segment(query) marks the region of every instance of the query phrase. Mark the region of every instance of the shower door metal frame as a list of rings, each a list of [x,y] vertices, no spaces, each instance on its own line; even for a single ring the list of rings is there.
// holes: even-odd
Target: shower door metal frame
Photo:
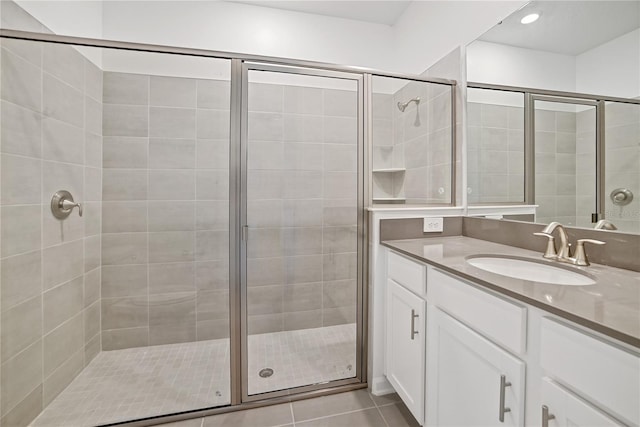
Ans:
[[[233,320],[240,323],[240,349],[242,389],[241,402],[250,402],[318,390],[333,386],[360,384],[366,382],[366,312],[364,308],[367,299],[365,281],[366,276],[367,242],[367,231],[365,213],[365,199],[366,193],[365,176],[368,172],[364,135],[365,80],[362,73],[344,72],[301,66],[291,66],[259,62],[242,62],[241,99],[240,138],[238,164],[234,165],[240,172],[239,227],[236,231],[240,234],[239,255],[240,313],[239,318]],[[248,369],[249,356],[248,349],[248,305],[247,250],[249,241],[247,220],[248,202],[247,182],[248,172],[248,111],[249,71],[267,72],[347,80],[354,81],[357,85],[357,235],[357,287],[356,310],[356,372],[354,377],[251,395],[248,389],[249,376]]]
[[[573,98],[565,96],[556,96],[525,93],[525,121],[524,125],[525,131],[525,195],[528,197],[525,199],[528,204],[535,204],[535,151],[536,131],[535,127],[536,101],[574,105],[582,105],[591,107],[595,107],[595,154],[596,162],[595,169],[596,173],[595,192],[595,214],[599,219],[604,216],[604,157],[605,153],[604,146],[605,141],[604,116],[604,101],[581,98]]]

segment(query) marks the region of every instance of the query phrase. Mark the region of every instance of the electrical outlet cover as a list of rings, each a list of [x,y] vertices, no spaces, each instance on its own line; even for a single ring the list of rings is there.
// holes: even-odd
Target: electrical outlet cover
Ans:
[[[423,228],[423,232],[428,233],[443,232],[443,217],[424,217]]]

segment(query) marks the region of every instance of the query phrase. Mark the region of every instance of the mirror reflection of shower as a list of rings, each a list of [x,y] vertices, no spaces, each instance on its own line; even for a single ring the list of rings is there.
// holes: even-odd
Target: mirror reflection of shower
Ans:
[[[416,105],[416,118],[414,124],[415,127],[419,127],[421,124],[419,110],[419,105],[421,101],[420,97],[415,97],[403,103],[398,101],[397,105],[398,109],[403,113],[410,103],[414,102]]]

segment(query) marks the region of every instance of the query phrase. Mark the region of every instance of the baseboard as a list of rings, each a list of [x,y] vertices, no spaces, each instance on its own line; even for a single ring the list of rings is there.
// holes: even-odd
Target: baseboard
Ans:
[[[380,396],[388,394],[395,393],[395,391],[385,376],[379,376],[381,377],[374,378],[370,381],[371,387],[371,393],[377,396]]]

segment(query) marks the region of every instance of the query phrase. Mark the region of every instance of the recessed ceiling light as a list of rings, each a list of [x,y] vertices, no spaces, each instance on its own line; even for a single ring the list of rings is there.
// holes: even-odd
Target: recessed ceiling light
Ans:
[[[525,16],[521,19],[521,23],[524,24],[529,24],[534,22],[538,20],[540,16],[541,15],[537,13],[533,13]]]

